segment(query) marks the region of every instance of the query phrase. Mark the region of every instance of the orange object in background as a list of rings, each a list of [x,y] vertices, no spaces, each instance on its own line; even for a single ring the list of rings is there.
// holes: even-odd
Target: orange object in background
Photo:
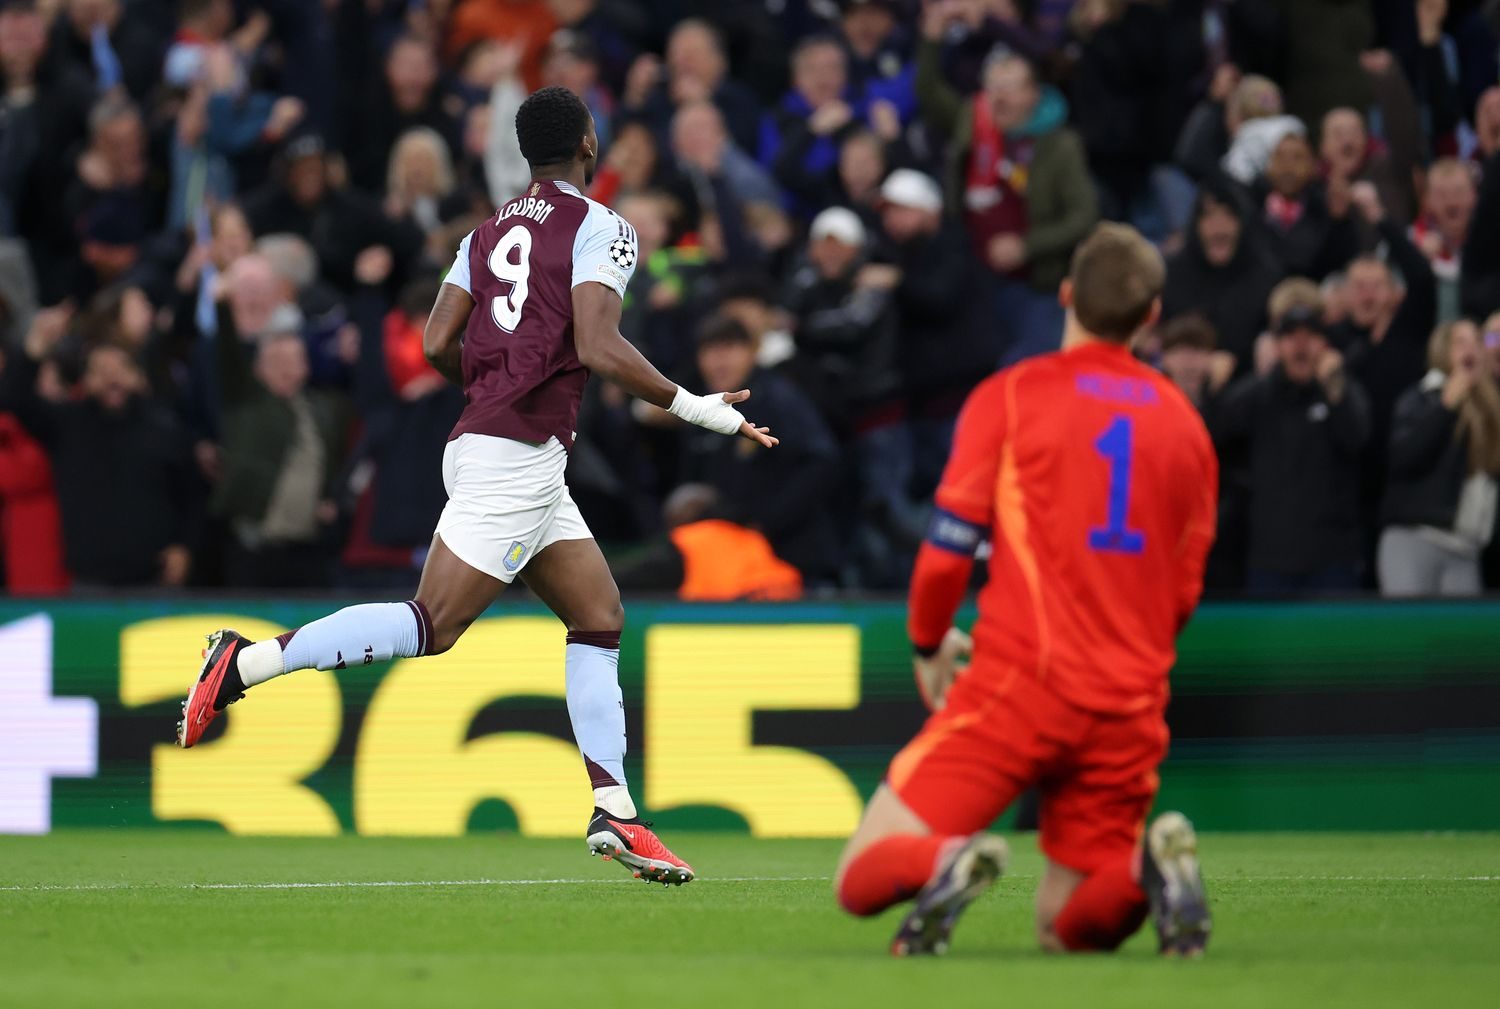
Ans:
[[[802,596],[802,578],[796,568],[776,556],[765,536],[757,531],[725,520],[709,519],[678,526],[670,531],[671,541],[682,555],[684,575],[678,594],[684,601],[793,600]]]

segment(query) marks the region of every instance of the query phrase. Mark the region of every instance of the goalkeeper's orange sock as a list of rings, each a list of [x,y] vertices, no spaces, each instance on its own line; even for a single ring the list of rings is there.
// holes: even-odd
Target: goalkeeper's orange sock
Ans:
[[[845,910],[859,916],[874,915],[897,903],[910,899],[918,893],[936,871],[941,851],[954,838],[931,835],[898,834],[883,838],[866,848],[846,868],[838,890],[838,900]]]
[[[1137,878],[1136,857],[1125,858],[1090,875],[1075,889],[1068,902],[1053,923],[1053,930],[1065,948],[1071,951],[1112,951],[1139,928],[1147,915],[1148,899]]]

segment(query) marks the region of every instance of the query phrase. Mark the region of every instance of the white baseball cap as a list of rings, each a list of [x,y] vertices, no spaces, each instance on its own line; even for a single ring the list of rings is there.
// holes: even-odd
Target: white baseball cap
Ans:
[[[810,229],[810,239],[816,241],[826,238],[833,238],[845,245],[860,247],[864,245],[866,236],[865,228],[859,217],[851,210],[841,207],[830,207],[819,213],[812,222]]]
[[[931,212],[940,212],[944,203],[940,185],[931,177],[915,169],[903,168],[892,172],[881,186],[880,196],[883,201],[900,206]]]

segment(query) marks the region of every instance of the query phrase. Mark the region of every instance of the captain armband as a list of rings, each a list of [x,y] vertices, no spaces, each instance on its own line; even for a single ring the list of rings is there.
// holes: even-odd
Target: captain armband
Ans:
[[[971,559],[986,538],[988,531],[985,526],[968,521],[940,508],[933,512],[925,540],[934,547]]]

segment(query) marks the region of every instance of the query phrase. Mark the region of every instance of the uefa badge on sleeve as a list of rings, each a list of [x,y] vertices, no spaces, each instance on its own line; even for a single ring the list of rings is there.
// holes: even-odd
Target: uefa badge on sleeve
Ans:
[[[608,252],[612,262],[622,269],[629,270],[635,265],[636,257],[636,251],[632,242],[622,236],[616,239],[610,244]]]

